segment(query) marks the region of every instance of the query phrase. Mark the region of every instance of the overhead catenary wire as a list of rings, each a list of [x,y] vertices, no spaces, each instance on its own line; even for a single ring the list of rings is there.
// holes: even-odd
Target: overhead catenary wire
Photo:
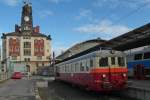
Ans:
[[[132,11],[121,17],[116,21],[115,20],[115,24],[118,23],[119,23],[129,17],[136,13],[143,8],[147,7],[149,5],[148,1],[147,3],[145,3],[141,5]]]
[[[112,26],[118,24],[126,19],[136,13],[143,8],[147,7],[149,4],[148,2],[147,2],[143,4],[138,7],[125,15],[121,17],[112,24],[110,25]],[[100,32],[98,33],[103,32],[107,29],[101,29],[103,30],[99,31]]]

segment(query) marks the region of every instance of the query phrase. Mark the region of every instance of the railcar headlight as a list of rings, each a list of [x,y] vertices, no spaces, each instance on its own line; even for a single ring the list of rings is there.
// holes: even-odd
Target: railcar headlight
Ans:
[[[103,74],[102,77],[105,78],[106,78],[106,74]]]
[[[127,76],[124,72],[123,76],[126,77]]]

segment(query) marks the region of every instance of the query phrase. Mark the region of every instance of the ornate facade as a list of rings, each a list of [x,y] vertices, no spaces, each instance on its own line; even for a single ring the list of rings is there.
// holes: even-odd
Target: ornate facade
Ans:
[[[21,26],[17,25],[15,25],[15,32],[7,33],[3,33],[2,38],[2,50],[3,52],[2,57],[3,59],[7,59],[9,57],[11,62],[17,63],[21,63],[26,65],[27,66],[28,66],[30,72],[33,73],[37,73],[38,70],[42,67],[47,66],[50,64],[51,48],[51,37],[50,35],[46,35],[42,33],[40,33],[40,28],[39,26],[33,27],[32,9],[32,5],[28,2],[25,2],[22,9],[21,24]]]

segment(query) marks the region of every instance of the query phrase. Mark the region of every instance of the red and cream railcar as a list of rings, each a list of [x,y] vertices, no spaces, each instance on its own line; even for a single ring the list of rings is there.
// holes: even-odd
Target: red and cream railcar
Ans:
[[[75,56],[56,63],[55,67],[56,69],[56,80],[60,80],[85,87],[87,89],[97,91],[113,91],[125,89],[127,86],[127,75],[126,58],[124,53],[119,51],[111,50],[103,49],[105,50],[100,50],[92,52],[82,55],[82,53]]]

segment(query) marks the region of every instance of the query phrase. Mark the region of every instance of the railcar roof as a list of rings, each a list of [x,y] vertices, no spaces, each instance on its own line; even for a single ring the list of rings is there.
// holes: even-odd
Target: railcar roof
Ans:
[[[67,58],[60,61],[57,61],[56,64],[66,61],[79,57],[93,52],[103,50],[113,50],[109,47],[104,47],[96,46],[94,47],[93,47],[89,49],[77,54]]]
[[[55,62],[58,63],[60,63],[74,58],[80,57],[80,56],[88,54],[95,51],[102,50],[111,50],[111,48],[104,47],[96,46],[94,47],[93,47],[89,49],[79,53],[67,58],[60,61]]]
[[[143,48],[142,50],[131,52],[133,53],[126,53],[129,55],[133,55],[143,53],[150,52],[150,47],[148,48]]]

